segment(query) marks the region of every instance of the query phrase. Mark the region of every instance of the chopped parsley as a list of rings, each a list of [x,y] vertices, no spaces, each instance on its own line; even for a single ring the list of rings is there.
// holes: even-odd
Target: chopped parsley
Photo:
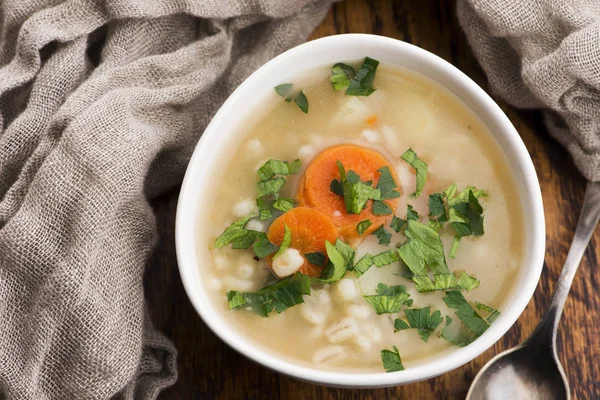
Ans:
[[[354,77],[356,73],[355,69],[351,66],[344,63],[336,63],[332,68],[330,79],[332,85],[334,90],[337,91],[346,90],[350,85],[350,80]]]
[[[436,221],[443,222],[447,221],[448,217],[446,213],[446,210],[444,202],[444,195],[441,193],[434,193],[429,196],[428,204],[429,208],[429,216],[435,219]]]
[[[262,232],[255,231],[251,230],[247,230],[245,235],[234,239],[231,243],[233,249],[246,249],[250,247],[255,241]]]
[[[314,252],[310,253],[304,254],[307,261],[311,264],[319,266],[325,266],[326,262],[326,258],[324,254],[320,252]]]
[[[390,240],[392,235],[385,229],[383,224],[376,229],[373,233],[378,239],[378,243],[381,244],[390,244]]]
[[[470,291],[478,287],[480,282],[476,279],[463,272],[457,279],[454,273],[451,272],[447,273],[438,273],[433,275],[434,281],[427,275],[413,275],[412,279],[418,292],[425,292],[443,290],[463,290]]]
[[[290,198],[279,198],[273,202],[272,207],[277,210],[284,212],[286,212],[292,209],[295,205],[295,200]]]
[[[393,346],[393,351],[385,349],[381,351],[380,355],[382,361],[383,367],[388,373],[391,372],[401,371],[405,369],[402,364],[401,358],[398,350],[396,346]]]
[[[430,314],[430,306],[418,309],[405,309],[404,311],[407,322],[401,319],[395,319],[394,324],[395,330],[402,330],[411,328],[416,329],[419,335],[424,342],[427,342],[430,336],[442,322],[441,312],[438,310]]]
[[[261,232],[257,237],[256,241],[254,242],[253,249],[254,254],[259,258],[264,258],[269,255],[274,253],[278,251],[278,246],[271,243],[268,239],[266,234]]]
[[[354,273],[357,278],[363,275],[373,264],[373,256],[369,254],[365,254],[353,267],[352,269]]]
[[[301,89],[297,94],[292,94],[293,84],[289,83],[285,83],[279,85],[274,88],[277,94],[284,98],[286,102],[290,102],[293,100],[303,113],[308,113],[309,108],[308,99]]]
[[[300,171],[301,165],[301,161],[297,159],[291,162],[273,159],[271,159],[266,162],[258,169],[257,173],[260,181],[266,181],[278,175],[290,175],[295,174]]]
[[[291,229],[286,225],[288,224],[284,224],[284,234],[282,242],[277,252],[274,254],[273,259],[277,258],[280,255],[291,246],[292,234]]]
[[[357,278],[364,274],[370,267],[374,265],[378,268],[391,264],[395,262],[399,261],[399,257],[398,252],[394,249],[390,249],[374,256],[366,254],[356,263],[352,269],[355,274]]]
[[[427,164],[418,158],[416,153],[410,148],[400,157],[409,164],[415,169],[416,173],[416,191],[410,196],[416,198],[420,196],[425,185],[428,172],[428,168]]]
[[[491,324],[492,323],[499,317],[500,313],[497,309],[491,307],[486,305],[479,302],[475,302],[475,305],[478,310],[484,311],[489,313],[489,315],[486,319],[487,322]]]
[[[398,186],[395,181],[388,166],[384,166],[377,170],[380,174],[376,189],[379,189],[381,194],[381,199],[392,199],[400,197],[400,193],[396,190]]]
[[[244,306],[248,306],[255,312],[264,317],[268,317],[273,310],[280,313],[293,306],[303,303],[303,295],[310,295],[310,279],[305,275],[298,273],[294,274],[255,292],[250,292],[228,291],[227,294],[229,309],[235,309]]]
[[[471,336],[466,338],[462,338],[453,337],[453,341],[448,339],[449,333],[442,332],[442,337],[456,344],[456,342],[466,345],[473,341],[484,333],[490,327],[490,322],[483,319],[467,301],[459,291],[449,291],[443,299],[448,307],[456,310],[456,314],[461,321],[471,333]]]
[[[343,165],[339,160],[337,164],[340,176],[340,182],[342,189],[346,211],[350,214],[360,214],[365,207],[374,190],[371,186],[359,180],[360,179],[357,174],[352,171],[346,172]]]
[[[258,197],[261,198],[264,196],[271,196],[275,197],[279,196],[279,192],[286,182],[284,178],[280,177],[276,177],[265,181],[258,182],[257,187],[258,193]]]
[[[405,287],[400,285],[388,287],[387,285],[380,283],[377,288],[376,295],[368,295],[363,297],[373,308],[377,314],[392,313],[399,312],[403,305],[406,304],[410,296],[406,291]]]
[[[404,232],[408,240],[400,246],[399,251],[400,257],[414,275],[427,275],[428,271],[436,273],[447,273],[449,270],[445,258],[443,245],[438,233],[430,227],[410,219]]]
[[[392,219],[390,224],[390,228],[391,228],[398,233],[407,226],[407,221],[398,217],[394,215]]]
[[[393,213],[393,210],[383,201],[379,200],[375,200],[373,203],[372,210],[373,214],[378,216],[385,215],[389,215]]]
[[[361,221],[357,224],[356,229],[357,232],[359,236],[363,236],[361,235],[372,225],[372,221],[371,221],[367,219],[362,221]]]
[[[372,87],[379,62],[369,57],[366,57],[357,72],[350,80],[350,82],[345,94],[352,96],[370,96],[376,89]]]
[[[407,221],[413,220],[414,221],[419,221],[419,214],[414,210],[413,206],[409,205],[407,205]]]
[[[235,240],[243,237],[247,235],[249,231],[245,229],[245,225],[247,224],[249,220],[253,218],[252,216],[240,219],[232,224],[216,239],[215,244],[215,248],[220,248],[226,245]]]
[[[329,262],[323,271],[322,275],[318,279],[318,283],[333,283],[338,281],[346,274],[347,270],[347,260],[341,252],[333,245],[327,241],[325,243],[326,246],[327,256],[329,258]],[[339,240],[336,242],[340,242]]]

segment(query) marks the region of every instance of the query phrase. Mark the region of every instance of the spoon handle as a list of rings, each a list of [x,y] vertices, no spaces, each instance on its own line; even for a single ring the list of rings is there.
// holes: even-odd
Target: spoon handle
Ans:
[[[600,182],[588,182],[582,209],[579,218],[573,240],[562,271],[557,283],[553,296],[547,309],[541,321],[528,341],[532,343],[537,341],[532,339],[537,336],[541,336],[541,342],[554,348],[555,346],[558,328],[564,305],[573,280],[582,258],[600,217]]]

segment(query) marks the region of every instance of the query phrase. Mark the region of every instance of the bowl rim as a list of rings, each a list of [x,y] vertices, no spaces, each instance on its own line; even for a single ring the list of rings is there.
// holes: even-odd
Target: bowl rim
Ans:
[[[212,119],[195,148],[184,177],[177,206],[175,236],[178,268],[186,294],[198,314],[217,336],[235,350],[266,367],[301,380],[339,387],[381,387],[409,383],[431,378],[453,370],[471,361],[496,343],[518,319],[532,297],[542,273],[545,249],[545,225],[541,190],[533,163],[524,143],[509,119],[489,95],[465,74],[448,62],[434,54],[411,44],[395,39],[369,34],[344,34],[325,37],[302,44],[283,53],[269,61],[252,74],[232,93]],[[521,191],[521,204],[525,212],[527,200],[530,209],[539,211],[523,217],[529,220],[530,228],[526,230],[525,237],[530,253],[526,267],[529,271],[520,284],[521,291],[513,290],[511,307],[480,337],[468,346],[454,350],[429,361],[405,370],[391,373],[381,372],[367,373],[328,371],[300,365],[261,348],[250,340],[246,340],[213,309],[213,305],[199,294],[200,274],[195,248],[196,223],[189,215],[198,206],[191,194],[193,185],[198,185],[197,175],[206,162],[203,155],[211,150],[210,139],[218,140],[218,126],[225,122],[229,114],[235,112],[235,103],[245,96],[248,86],[277,71],[281,63],[327,50],[332,46],[388,46],[390,51],[402,53],[439,72],[479,102],[481,109],[500,129],[494,136],[501,135],[507,140],[506,145],[519,162],[518,166],[510,165],[513,175],[521,172],[525,188]],[[482,119],[481,114],[465,103],[487,126],[491,125]]]

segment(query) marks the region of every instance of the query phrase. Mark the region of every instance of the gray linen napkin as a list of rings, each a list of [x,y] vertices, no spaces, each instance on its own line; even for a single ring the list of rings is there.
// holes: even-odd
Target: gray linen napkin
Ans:
[[[459,19],[474,52],[487,75],[492,89],[498,95],[517,107],[545,109],[545,121],[550,133],[569,150],[582,174],[591,181],[600,181],[600,0],[459,0],[457,7]]]
[[[2,3],[0,22],[0,399],[50,399],[153,398],[176,379],[176,351],[166,338],[154,330],[144,310],[143,271],[157,239],[154,216],[147,200],[179,184],[196,141],[223,100],[245,77],[275,55],[304,41],[323,17],[330,2],[314,0],[195,1],[191,0],[18,0]]]

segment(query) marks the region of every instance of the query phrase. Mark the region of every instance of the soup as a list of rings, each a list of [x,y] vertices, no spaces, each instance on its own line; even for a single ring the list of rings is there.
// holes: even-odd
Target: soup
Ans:
[[[294,363],[330,371],[392,372],[408,368],[475,341],[502,311],[503,300],[510,291],[522,260],[523,218],[515,184],[505,157],[484,125],[459,100],[438,85],[415,74],[382,65],[368,58],[352,67],[344,64],[312,72],[295,83],[279,85],[259,115],[242,128],[248,132],[230,159],[224,161],[212,208],[202,210],[202,223],[214,227],[213,241],[197,245],[209,247],[213,262],[200,266],[206,289],[227,322],[262,347]]]

